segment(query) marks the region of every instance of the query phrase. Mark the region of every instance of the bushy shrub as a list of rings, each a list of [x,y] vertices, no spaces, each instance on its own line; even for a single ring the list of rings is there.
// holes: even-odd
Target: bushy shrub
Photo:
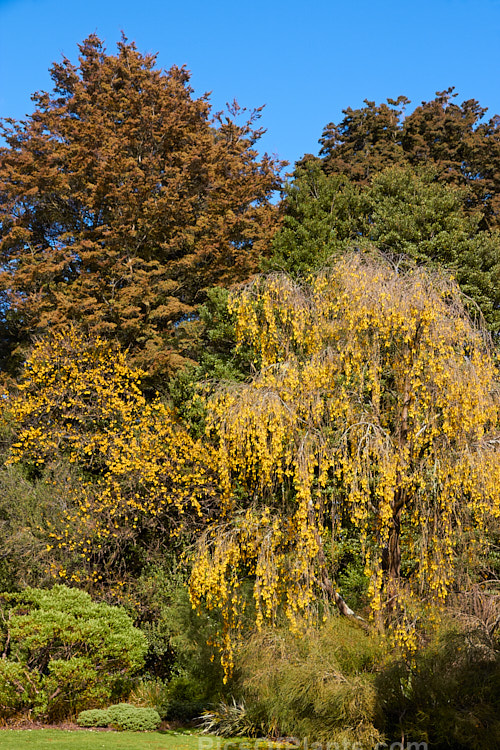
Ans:
[[[107,709],[97,709],[84,711],[79,714],[77,722],[80,726],[89,727],[106,727],[108,726],[121,731],[151,731],[155,729],[159,726],[161,720],[157,711],[151,708],[137,707],[127,703],[121,703],[109,706]]]
[[[142,666],[147,645],[143,634],[136,628],[124,609],[93,601],[87,593],[58,585],[49,590],[27,589],[20,594],[0,594],[0,647],[7,657],[0,662],[0,695],[4,697],[0,707],[0,716],[7,717],[24,709],[31,709],[36,717],[53,720],[65,718],[83,709],[101,706],[127,695],[130,690],[134,673]]]
[[[308,737],[310,741],[356,742],[369,748],[382,738],[377,728],[381,723],[378,699],[375,684],[375,673],[382,658],[380,638],[366,634],[360,627],[339,617],[331,616],[323,627],[308,630],[301,635],[293,635],[286,631],[266,631],[250,639],[238,657],[239,689],[246,706],[244,721],[252,723],[258,734]]]
[[[108,713],[106,709],[87,709],[79,713],[77,720],[78,725],[84,727],[107,727],[110,722]]]
[[[456,750],[495,750],[500,747],[500,644],[495,635],[496,630],[483,627],[464,627],[455,622],[444,627],[427,646],[420,649],[410,664],[401,659],[393,659],[377,678],[377,685],[385,717],[386,733],[393,740],[404,736],[428,742],[431,747],[439,750],[452,747]]]
[[[13,715],[26,709],[32,704],[39,690],[40,677],[37,675],[30,675],[26,667],[19,663],[9,661],[4,659],[0,659],[0,715],[4,717]]]

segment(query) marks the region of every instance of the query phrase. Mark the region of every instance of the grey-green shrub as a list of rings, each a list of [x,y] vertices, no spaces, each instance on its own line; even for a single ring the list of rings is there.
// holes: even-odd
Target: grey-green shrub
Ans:
[[[78,717],[77,722],[80,726],[89,727],[111,727],[118,730],[127,731],[151,731],[157,728],[160,723],[160,716],[156,710],[149,708],[136,707],[127,703],[120,703],[101,710],[89,710],[81,712]]]
[[[106,727],[109,725],[110,721],[108,713],[106,709],[89,709],[80,712],[77,718],[77,725],[84,727]]]
[[[96,602],[85,592],[57,584],[51,590],[30,589],[14,594],[0,594],[0,651],[7,655],[0,662],[0,716],[5,718],[28,709],[38,718],[57,721],[70,716],[83,709],[103,706],[128,695],[136,672],[141,668],[147,648],[146,640],[123,608]]]

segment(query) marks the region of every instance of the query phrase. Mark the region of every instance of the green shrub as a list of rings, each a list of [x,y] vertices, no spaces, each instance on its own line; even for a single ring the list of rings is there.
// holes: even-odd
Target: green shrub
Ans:
[[[110,706],[107,710],[109,718],[109,726],[119,730],[140,731],[151,731],[155,729],[159,726],[161,720],[157,711],[151,708],[136,707],[126,703],[123,703]]]
[[[213,644],[219,623],[213,613],[197,614],[192,607],[182,573],[172,565],[173,570],[166,566],[151,565],[143,574],[137,587],[137,595],[141,598],[140,609],[148,619],[140,625],[148,643],[148,651],[140,689],[146,694],[150,691],[157,693],[150,705],[158,710],[162,719],[188,721],[200,715],[204,709],[218,701],[224,693],[223,672],[216,648]],[[145,705],[144,698],[139,695],[133,699]]]
[[[106,709],[89,709],[80,712],[77,718],[78,725],[84,727],[106,727],[109,725],[110,721],[108,713]]]
[[[27,589],[20,594],[0,594],[0,636],[1,650],[7,655],[0,665],[0,694],[5,697],[0,706],[0,716],[6,717],[24,709],[31,709],[35,716],[52,721],[68,717],[83,709],[101,706],[127,695],[131,688],[134,673],[142,666],[147,645],[143,634],[136,628],[124,609],[94,602],[86,592],[58,585],[49,590]]]
[[[77,722],[80,726],[89,727],[106,727],[108,726],[121,731],[151,731],[157,728],[161,721],[158,712],[150,708],[137,707],[127,703],[121,703],[110,706],[106,709],[101,710],[97,709],[84,711],[79,714]]]
[[[452,747],[456,750],[495,750],[500,747],[500,643],[493,637],[496,631],[483,627],[461,627],[456,623],[446,626],[427,646],[420,649],[410,664],[400,659],[393,659],[378,677],[377,684],[385,716],[386,734],[394,741],[403,735],[425,741],[434,749],[439,750]]]
[[[309,630],[300,636],[295,636],[284,630],[267,631],[252,637],[238,656],[239,691],[246,704],[244,720],[253,724],[257,733],[273,736],[282,735],[305,737],[318,742],[357,743],[369,748],[382,738],[377,728],[381,723],[378,698],[375,683],[375,674],[383,655],[379,637],[367,635],[359,626],[335,616],[329,618],[323,627]]]
[[[13,715],[28,708],[33,702],[39,689],[40,679],[38,675],[30,675],[28,670],[21,664],[3,659],[0,659],[0,715],[5,718]]]

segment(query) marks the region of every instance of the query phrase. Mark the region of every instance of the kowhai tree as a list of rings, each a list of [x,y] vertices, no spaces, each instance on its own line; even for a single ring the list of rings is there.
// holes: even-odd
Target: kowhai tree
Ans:
[[[357,529],[363,546],[372,613],[380,625],[385,617],[404,626],[394,631],[413,645],[405,624],[405,611],[414,601],[443,602],[455,583],[455,552],[462,534],[475,530],[481,542],[490,519],[500,514],[500,457],[498,449],[498,376],[487,334],[470,321],[457,286],[445,277],[415,267],[405,272],[372,254],[345,256],[309,283],[298,284],[285,276],[271,276],[258,281],[233,297],[239,341],[252,343],[260,357],[261,369],[250,382],[225,388],[209,404],[211,430],[218,443],[220,471],[228,492],[222,516],[201,540],[191,580],[192,601],[221,609],[225,623],[222,645],[228,669],[231,665],[231,645],[240,626],[246,579],[252,582],[257,625],[274,622],[281,611],[294,626],[302,616],[314,617],[321,594],[338,599],[327,563],[326,541],[347,522]]]
[[[99,335],[115,339],[132,352],[137,362],[153,372],[170,371],[190,350],[189,343],[181,339],[182,323],[191,319],[209,286],[247,279],[256,269],[259,256],[265,252],[276,225],[277,210],[270,200],[279,183],[281,163],[264,155],[260,160],[254,147],[262,132],[255,123],[261,112],[256,109],[248,119],[236,103],[212,118],[207,95],[194,99],[187,69],[174,67],[165,72],[156,67],[155,55],[142,55],[123,37],[116,55],[107,54],[98,36],[90,35],[81,46],[78,66],[65,59],[51,67],[53,91],[34,94],[35,110],[25,121],[5,120],[0,129],[8,145],[0,149],[0,291],[4,337],[11,350],[34,334],[74,322]]]
[[[53,486],[54,499],[65,492],[65,501],[56,517],[45,518],[42,530],[51,560],[47,562],[54,577],[111,591],[113,586],[140,574],[144,565],[165,554],[180,540],[190,539],[193,533],[203,527],[218,505],[219,488],[213,451],[200,441],[193,440],[176,421],[175,416],[158,398],[146,401],[140,389],[141,372],[131,369],[118,345],[100,338],[85,337],[73,327],[55,332],[38,342],[26,362],[18,388],[2,406],[15,436],[6,463],[22,465],[29,476]],[[65,486],[61,487],[64,477],[61,466],[67,468]]]

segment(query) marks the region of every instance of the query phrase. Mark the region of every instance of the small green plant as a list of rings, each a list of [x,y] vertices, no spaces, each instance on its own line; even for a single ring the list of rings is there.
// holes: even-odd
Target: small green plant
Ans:
[[[221,701],[213,711],[204,711],[199,721],[204,733],[209,733],[224,737],[243,737],[241,736],[253,737],[259,733],[259,729],[248,715],[244,701],[237,703],[233,697],[232,702]]]
[[[78,724],[83,727],[109,727],[121,731],[153,731],[158,727],[161,721],[160,717],[157,711],[151,708],[136,707],[128,703],[121,703],[110,706],[106,709],[101,709],[87,710],[80,713],[77,720]]]

